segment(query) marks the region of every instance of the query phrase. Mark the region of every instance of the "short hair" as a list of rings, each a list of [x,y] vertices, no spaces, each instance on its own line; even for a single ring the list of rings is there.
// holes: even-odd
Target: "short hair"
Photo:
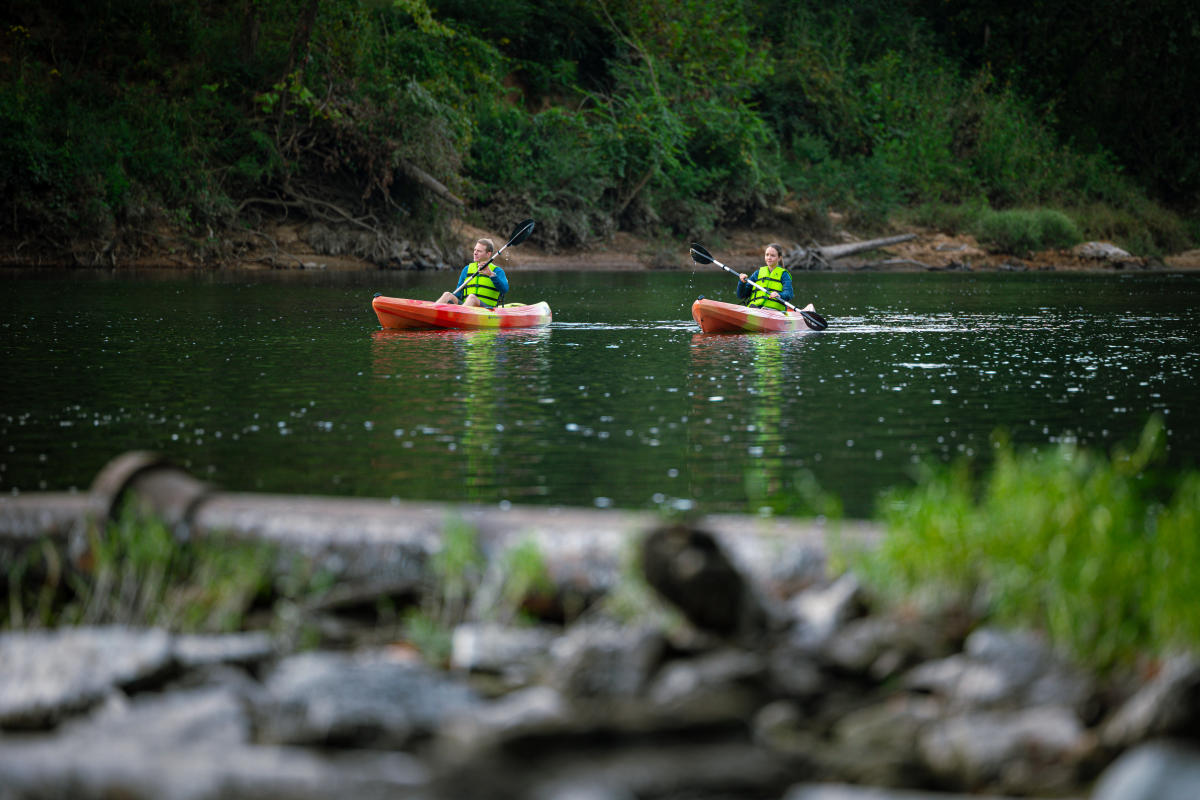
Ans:
[[[490,238],[481,238],[477,240],[476,244],[483,244],[487,249],[489,253],[495,253],[495,246],[493,242]]]

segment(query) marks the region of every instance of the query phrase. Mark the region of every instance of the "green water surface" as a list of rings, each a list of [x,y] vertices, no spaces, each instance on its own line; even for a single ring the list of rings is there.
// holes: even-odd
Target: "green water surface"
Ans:
[[[796,273],[797,302],[813,301],[831,325],[823,334],[702,335],[689,316],[696,295],[733,300],[733,279],[718,271],[618,272],[513,272],[509,300],[550,302],[555,322],[542,330],[477,332],[395,332],[381,330],[369,306],[373,293],[433,299],[454,280],[450,273],[77,273],[12,271],[2,276],[3,395],[0,399],[0,493],[85,489],[102,465],[126,449],[158,450],[226,490],[466,501],[734,511],[803,512],[813,482],[841,499],[849,516],[870,517],[881,489],[911,482],[916,464],[967,458],[986,464],[998,428],[1029,448],[1068,440],[1107,449],[1136,435],[1153,411],[1165,415],[1172,463],[1190,466],[1200,450],[1200,425],[1192,414],[1198,365],[1200,277],[1165,273],[1085,275],[1057,273]]]

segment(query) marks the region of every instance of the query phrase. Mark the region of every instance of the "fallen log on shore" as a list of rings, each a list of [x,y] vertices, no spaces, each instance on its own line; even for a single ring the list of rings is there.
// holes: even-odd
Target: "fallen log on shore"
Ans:
[[[214,537],[273,543],[286,555],[299,555],[336,578],[341,588],[338,595],[346,604],[378,595],[411,593],[427,575],[430,558],[441,549],[445,531],[452,526],[468,526],[489,562],[497,561],[510,549],[532,541],[541,555],[558,593],[568,592],[583,601],[604,594],[619,580],[632,540],[663,524],[662,516],[650,511],[526,506],[505,507],[398,500],[225,492],[196,478],[157,454],[136,451],[120,455],[103,468],[86,494],[36,493],[0,497],[0,552],[30,545],[42,538],[61,544],[73,558],[81,558],[89,549],[88,534],[117,519],[127,496],[134,495],[180,539]],[[882,535],[874,525],[860,521],[836,522],[718,514],[692,521],[717,537],[763,580],[795,582],[799,573],[816,574],[824,571],[831,536],[868,544]]]
[[[818,270],[832,268],[829,262],[848,256],[911,240],[917,237],[912,233],[836,245],[817,246],[808,248],[797,246],[784,253],[784,262],[791,269]]]

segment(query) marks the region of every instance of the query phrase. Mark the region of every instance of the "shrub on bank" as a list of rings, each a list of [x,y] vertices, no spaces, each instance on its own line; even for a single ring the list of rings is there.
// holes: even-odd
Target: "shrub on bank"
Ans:
[[[983,211],[975,222],[972,232],[980,243],[990,248],[1001,252],[1017,254],[1050,249],[1066,249],[1084,240],[1075,223],[1060,210],[1043,209],[1020,209],[1004,211]]]

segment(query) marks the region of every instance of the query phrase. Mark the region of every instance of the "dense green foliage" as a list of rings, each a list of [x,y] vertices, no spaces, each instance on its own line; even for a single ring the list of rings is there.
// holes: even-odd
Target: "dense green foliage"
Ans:
[[[874,585],[887,592],[924,594],[926,600],[959,602],[982,609],[997,620],[1046,631],[1055,643],[1069,649],[1089,663],[1103,667],[1127,664],[1142,655],[1157,655],[1200,645],[1200,621],[1193,608],[1200,581],[1195,565],[1200,553],[1200,472],[1156,474],[1165,441],[1161,420],[1152,418],[1135,449],[1119,449],[1109,458],[1065,443],[1043,453],[1017,453],[1003,440],[998,442],[996,463],[990,473],[976,480],[966,463],[926,476],[915,489],[893,491],[880,506],[890,532],[880,548],[864,556],[859,564]]]
[[[1200,199],[1200,130],[1193,101],[1200,32],[1192,8],[1173,2],[1164,17],[1105,2],[1088,8],[1088,26],[1060,18],[1066,3],[1041,4],[1032,14],[1011,15],[983,2],[861,0],[839,5],[773,0],[574,0],[551,4],[512,0],[252,0],[228,5],[187,0],[15,0],[0,32],[0,231],[24,249],[74,249],[80,261],[114,261],[152,242],[206,257],[235,257],[264,221],[287,219],[344,228],[355,235],[346,248],[384,264],[398,239],[436,240],[456,215],[502,230],[530,215],[540,222],[534,238],[549,248],[585,245],[618,229],[680,240],[785,214],[801,237],[826,233],[827,210],[839,210],[863,228],[880,229],[912,208],[1053,209],[1067,215],[1080,236],[1110,238],[1144,254],[1183,249],[1200,238],[1196,223],[1184,221]],[[983,50],[974,46],[985,23],[991,33]]]
[[[1105,2],[1080,4],[1049,0],[1023,6],[1016,14],[1011,4],[994,0],[921,0],[912,4],[913,11],[929,18],[940,43],[963,68],[973,71],[988,68],[1005,77],[1045,114],[1054,116],[1056,128],[1085,150],[1106,149],[1157,196],[1194,206],[1200,187],[1200,162],[1195,158],[1200,125],[1200,17],[1200,6],[1188,0],[1160,0],[1151,4]]]

